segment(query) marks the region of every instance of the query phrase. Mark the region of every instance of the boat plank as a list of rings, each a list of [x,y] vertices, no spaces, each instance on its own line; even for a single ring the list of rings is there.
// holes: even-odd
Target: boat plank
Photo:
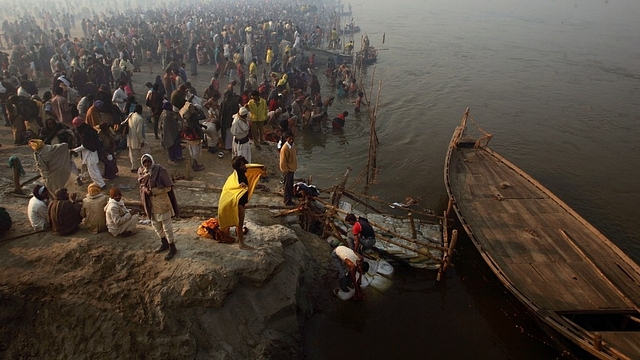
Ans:
[[[636,359],[638,354],[640,354],[640,333],[636,332],[603,332],[601,334],[603,342],[608,343],[619,351],[625,354],[636,354]]]
[[[596,309],[629,308],[633,306],[630,303],[621,298],[615,288],[607,281],[600,276],[590,263],[582,262],[569,262],[565,268],[566,273],[574,279],[579,286],[584,289],[586,296],[593,301]]]
[[[514,177],[511,170],[490,154],[484,151],[477,154],[476,160],[472,165],[482,168],[475,171],[484,175],[484,181],[489,184],[497,188],[497,191],[505,198],[521,199],[536,198],[543,198],[547,196],[536,188],[530,186],[529,182],[521,177]]]
[[[619,262],[611,261],[599,261],[598,265],[607,278],[620,289],[624,293],[629,295],[629,300],[634,302],[636,306],[640,308],[640,282],[637,274],[627,267]]]
[[[475,224],[481,224],[480,228],[491,230],[486,234],[493,237],[484,239],[488,251],[494,251],[501,254],[502,260],[506,262],[513,262],[520,258],[520,253],[514,248],[509,245],[514,241],[508,241],[515,236],[508,227],[498,221],[496,217],[500,212],[499,211],[491,212],[487,211],[488,206],[483,206],[488,200],[473,202],[473,208],[469,209],[468,213],[473,214],[472,217]]]
[[[505,260],[509,258],[509,253],[504,248],[499,241],[491,241],[496,238],[496,234],[492,231],[492,227],[485,223],[485,225],[480,227],[475,230],[479,241],[482,246],[486,248],[486,250],[491,252],[493,257]]]
[[[517,289],[526,289],[525,295],[540,308],[556,310],[566,310],[575,309],[575,305],[574,296],[557,287],[550,286],[548,280],[550,277],[555,276],[553,262],[543,264],[539,263],[535,264],[512,264],[511,269],[513,278],[511,280]]]
[[[562,255],[558,253],[559,249],[556,239],[549,237],[545,232],[541,230],[545,225],[540,223],[540,215],[536,215],[534,204],[547,201],[546,199],[531,199],[526,201],[516,200],[504,200],[510,202],[524,223],[522,225],[524,232],[523,236],[529,236],[530,241],[525,241],[530,247],[533,258],[537,261],[563,261]]]
[[[592,301],[581,287],[575,287],[575,281],[565,271],[566,264],[561,265],[558,263],[551,262],[549,263],[537,263],[531,266],[546,280],[540,285],[544,288],[542,294],[539,298],[535,298],[536,303],[540,304],[543,308],[550,309],[557,311],[567,311],[579,309],[593,309]],[[559,289],[555,292],[555,296],[549,296],[548,291],[549,288]],[[526,293],[529,294],[528,288]]]

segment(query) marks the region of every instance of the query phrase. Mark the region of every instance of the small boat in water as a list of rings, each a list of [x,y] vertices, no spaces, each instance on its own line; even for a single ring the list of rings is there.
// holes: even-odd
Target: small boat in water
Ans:
[[[488,143],[492,136],[478,127],[480,136],[473,138],[467,134],[467,121],[472,119],[467,108],[461,123],[455,130],[449,145],[445,161],[444,178],[449,198],[449,208],[455,211],[461,224],[487,264],[506,289],[530,311],[546,330],[577,346],[595,357],[603,359],[640,359],[640,267],[604,235],[550,191],[522,170],[488,147]]]
[[[359,33],[361,30],[360,26],[355,25],[351,24],[349,24],[344,27],[344,28],[340,30],[340,35],[347,35],[357,33]]]

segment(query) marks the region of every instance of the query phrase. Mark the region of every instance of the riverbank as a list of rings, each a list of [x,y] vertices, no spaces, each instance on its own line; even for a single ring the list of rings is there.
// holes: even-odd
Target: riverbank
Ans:
[[[231,171],[229,152],[222,157],[204,152],[199,160],[205,167],[204,171],[191,173],[191,180],[182,179],[187,173],[187,165],[169,166],[166,152],[147,125],[147,142],[156,161],[166,167],[175,179],[178,203],[198,216],[174,220],[178,254],[169,263],[152,251],[159,243],[150,225],[139,225],[136,234],[127,238],[114,238],[108,233],[93,235],[83,228],[66,238],[48,232],[32,233],[26,214],[28,197],[8,195],[13,188],[12,168],[0,167],[0,201],[13,217],[13,227],[0,240],[0,296],[4,305],[0,311],[0,358],[73,358],[84,359],[137,358],[205,359],[290,358],[302,357],[301,329],[305,319],[318,309],[328,309],[333,301],[327,279],[335,279],[326,242],[301,230],[297,225],[283,226],[267,208],[281,205],[277,149],[274,144],[253,150],[253,161],[266,165],[269,179],[250,201],[247,216],[248,235],[244,239],[255,251],[239,250],[236,244],[222,244],[196,235],[197,226],[205,219],[216,216],[215,208],[220,189]],[[26,172],[22,180],[36,176],[31,148],[27,146],[13,147],[10,128],[0,127],[0,159],[6,164],[10,156],[18,155]],[[127,151],[118,153],[119,177],[107,181],[107,187],[116,186],[122,189],[124,201],[134,205],[140,198],[135,175],[131,173]],[[200,68],[198,76],[190,79],[199,91],[204,88],[214,73],[206,68]],[[134,89],[139,98],[145,94],[144,83],[156,74],[135,73]],[[84,197],[87,184],[80,186],[69,180],[68,189]],[[24,191],[29,194],[32,184],[25,184]]]

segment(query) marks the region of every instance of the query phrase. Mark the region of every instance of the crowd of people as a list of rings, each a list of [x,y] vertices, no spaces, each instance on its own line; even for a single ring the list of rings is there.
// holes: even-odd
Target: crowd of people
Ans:
[[[61,236],[75,231],[81,223],[92,233],[107,231],[114,236],[129,236],[136,231],[138,216],[124,206],[121,190],[113,186],[108,191],[105,181],[118,176],[117,151],[128,149],[131,172],[137,175],[143,209],[161,242],[156,252],[167,252],[166,259],[171,259],[177,252],[171,219],[180,212],[169,172],[145,152],[147,125],[168,154],[168,165],[174,166],[184,159],[182,144],[186,144],[193,172],[205,170],[200,160],[202,147],[222,158],[227,151],[231,153],[233,171],[223,188],[218,215],[222,229],[236,228],[237,241],[242,249],[252,249],[244,241],[244,209],[263,169],[252,165],[251,150],[277,143],[284,186],[283,205],[295,207],[294,174],[297,169],[297,157],[294,139],[304,127],[315,130],[327,120],[334,97],[322,98],[319,79],[313,70],[315,57],[305,49],[335,44],[335,14],[332,7],[307,2],[282,0],[273,2],[221,1],[206,5],[201,2],[159,9],[128,8],[124,13],[105,9],[100,12],[86,10],[75,14],[37,7],[32,14],[14,14],[14,21],[4,20],[1,46],[9,47],[10,53],[0,59],[3,71],[0,81],[0,112],[12,130],[15,145],[30,145],[43,183],[34,187],[27,213],[34,230],[50,229]],[[332,85],[339,78],[337,90],[354,94],[359,92],[349,66],[329,61],[327,73]],[[198,91],[189,80],[198,75],[201,65],[214,69],[214,76],[203,91]],[[154,83],[148,81],[146,94],[135,94],[133,79],[143,72],[156,74]],[[66,184],[72,173],[78,185],[89,183],[85,199],[68,193]],[[336,129],[343,129],[348,112],[344,111],[328,122]],[[364,102],[361,92],[355,102],[357,114]]]

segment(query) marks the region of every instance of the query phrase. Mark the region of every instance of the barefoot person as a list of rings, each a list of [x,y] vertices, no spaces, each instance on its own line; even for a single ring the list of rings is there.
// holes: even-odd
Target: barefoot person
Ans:
[[[234,171],[227,179],[223,187],[218,206],[218,220],[220,228],[227,233],[231,227],[235,225],[237,237],[240,249],[252,250],[253,248],[244,243],[244,235],[249,230],[244,226],[245,206],[248,203],[265,166],[257,164],[251,164],[242,156],[237,156],[232,159],[232,166]]]

